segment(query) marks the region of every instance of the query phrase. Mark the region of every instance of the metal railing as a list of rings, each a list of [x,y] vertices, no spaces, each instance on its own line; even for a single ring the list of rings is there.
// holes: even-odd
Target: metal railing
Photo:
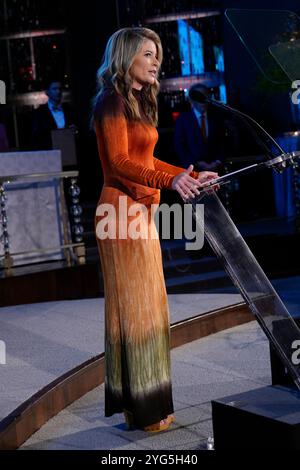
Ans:
[[[66,171],[62,172],[56,172],[16,175],[0,176],[0,242],[3,246],[4,255],[0,255],[0,266],[9,271],[14,265],[14,256],[22,255],[43,254],[54,252],[62,250],[68,265],[71,266],[74,262],[78,264],[84,264],[86,260],[85,246],[83,242],[83,236],[84,230],[81,222],[81,218],[83,210],[79,203],[80,189],[78,185],[78,171]],[[61,210],[61,219],[63,231],[63,243],[58,246],[19,252],[13,254],[10,249],[10,245],[9,222],[7,214],[7,202],[8,198],[7,191],[7,186],[12,183],[37,182],[54,180],[59,179],[61,196],[60,198]],[[66,203],[64,183],[66,179],[70,181],[68,192],[70,199],[69,209]]]

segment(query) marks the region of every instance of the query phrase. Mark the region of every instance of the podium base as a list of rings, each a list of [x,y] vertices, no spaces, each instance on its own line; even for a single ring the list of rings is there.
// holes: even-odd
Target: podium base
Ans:
[[[215,450],[226,449],[281,449],[300,450],[300,391],[280,386],[268,386],[262,388],[212,401],[212,410]]]

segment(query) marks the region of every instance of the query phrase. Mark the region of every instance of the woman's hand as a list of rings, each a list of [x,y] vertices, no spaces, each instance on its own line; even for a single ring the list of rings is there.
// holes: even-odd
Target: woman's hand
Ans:
[[[218,173],[209,171],[202,171],[204,172],[200,172],[198,176],[198,181],[202,182],[201,183],[201,186],[204,188],[207,184],[210,181],[217,178],[219,176]],[[211,185],[211,190],[214,191],[218,190],[220,186],[218,185],[213,185],[212,187]]]
[[[202,186],[202,181],[198,178],[197,180],[189,175],[193,170],[193,165],[190,165],[187,170],[177,175],[174,179],[172,184],[172,188],[178,192],[181,196],[184,201],[188,200],[189,198],[193,198],[200,193],[198,189]],[[202,172],[207,174],[212,172]],[[201,172],[199,175],[200,176]]]

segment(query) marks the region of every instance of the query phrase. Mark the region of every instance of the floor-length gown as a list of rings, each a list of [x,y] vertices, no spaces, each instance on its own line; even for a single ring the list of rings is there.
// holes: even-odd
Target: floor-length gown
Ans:
[[[174,177],[184,170],[156,159],[153,154],[158,135],[156,128],[149,124],[143,112],[141,92],[134,89],[134,95],[139,104],[142,120],[128,119],[123,98],[112,88],[104,91],[98,100],[95,111],[95,124],[99,153],[104,175],[104,185],[97,207],[95,219],[96,234],[104,280],[105,304],[105,351],[106,365],[105,388],[105,415],[109,416],[127,410],[132,413],[136,425],[145,426],[161,420],[173,412],[170,360],[170,334],[169,311],[163,271],[161,250],[151,210],[151,205],[160,203],[160,189],[171,188]],[[136,204],[142,205],[146,210],[143,218],[130,214],[130,210],[137,208]],[[131,226],[144,233],[143,237],[126,236],[126,231]],[[131,225],[139,220],[138,226]],[[191,176],[197,177],[196,173]]]

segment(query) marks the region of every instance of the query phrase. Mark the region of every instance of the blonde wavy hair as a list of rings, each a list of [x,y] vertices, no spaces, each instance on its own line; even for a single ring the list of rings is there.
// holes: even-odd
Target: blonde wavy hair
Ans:
[[[132,78],[130,75],[130,69],[134,61],[136,55],[140,50],[145,40],[152,40],[155,44],[157,48],[157,57],[160,69],[163,57],[162,45],[159,37],[155,32],[150,29],[141,27],[135,27],[131,28],[124,28],[117,31],[109,38],[100,68],[97,73],[97,79],[98,91],[94,99],[94,107],[99,97],[106,88],[113,87],[124,99],[127,111],[130,118],[140,120],[141,116],[139,110],[137,101],[132,92]],[[157,79],[153,85],[147,85],[142,88],[141,93],[143,110],[149,121],[152,125],[156,126],[158,121],[157,98],[159,90],[159,83]]]

